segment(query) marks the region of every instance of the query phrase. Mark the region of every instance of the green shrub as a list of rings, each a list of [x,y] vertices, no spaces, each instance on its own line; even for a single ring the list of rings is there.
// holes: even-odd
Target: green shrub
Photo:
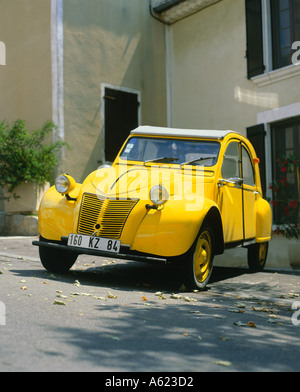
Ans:
[[[19,119],[10,126],[7,121],[0,122],[0,186],[7,185],[9,192],[13,192],[14,189],[23,182],[33,182],[43,184],[49,182],[53,182],[53,171],[58,162],[58,154],[62,147],[68,144],[60,141],[48,143],[46,139],[56,126],[51,122],[46,122],[41,129],[35,130],[30,133],[27,129],[26,122]]]

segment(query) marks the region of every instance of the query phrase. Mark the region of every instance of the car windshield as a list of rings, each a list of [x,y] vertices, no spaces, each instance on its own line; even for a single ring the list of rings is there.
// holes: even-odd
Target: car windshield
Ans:
[[[220,143],[218,142],[202,140],[172,139],[147,137],[131,137],[127,142],[122,151],[119,157],[123,160],[129,160],[142,162],[146,165],[154,163],[160,164],[191,165],[214,166],[217,161],[220,148]]]

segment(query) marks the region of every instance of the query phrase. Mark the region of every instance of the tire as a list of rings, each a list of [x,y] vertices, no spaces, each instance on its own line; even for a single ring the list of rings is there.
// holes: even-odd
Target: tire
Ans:
[[[39,254],[41,262],[44,268],[48,271],[52,273],[64,273],[68,271],[73,266],[77,259],[77,255],[67,251],[54,249],[49,248],[41,246],[39,249]]]
[[[213,231],[210,227],[205,225],[201,229],[199,234],[195,242],[190,250],[187,255],[187,260],[185,260],[185,284],[188,289],[194,289],[203,290],[206,286],[211,276],[213,268],[214,248],[214,238]]]
[[[268,242],[264,242],[262,243],[257,243],[249,246],[248,249],[248,265],[250,270],[254,272],[258,272],[263,270],[265,266],[267,258],[268,250]]]

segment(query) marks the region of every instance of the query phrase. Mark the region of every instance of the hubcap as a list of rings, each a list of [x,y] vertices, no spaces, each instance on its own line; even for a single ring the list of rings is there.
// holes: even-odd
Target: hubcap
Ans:
[[[194,272],[196,280],[200,283],[203,283],[208,276],[211,268],[211,256],[212,254],[210,233],[208,231],[204,231],[199,238],[196,247],[194,255]]]

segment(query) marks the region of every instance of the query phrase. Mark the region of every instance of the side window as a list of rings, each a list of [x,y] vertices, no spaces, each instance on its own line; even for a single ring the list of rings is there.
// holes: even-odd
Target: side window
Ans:
[[[225,153],[222,166],[221,173],[223,178],[226,179],[242,177],[240,175],[240,167],[239,160],[240,154],[239,149],[239,145],[237,142],[233,142],[228,145],[228,146]]]
[[[248,152],[244,146],[242,146],[242,162],[243,180],[244,184],[252,186],[256,185],[255,184],[254,171],[252,163],[249,155]]]

